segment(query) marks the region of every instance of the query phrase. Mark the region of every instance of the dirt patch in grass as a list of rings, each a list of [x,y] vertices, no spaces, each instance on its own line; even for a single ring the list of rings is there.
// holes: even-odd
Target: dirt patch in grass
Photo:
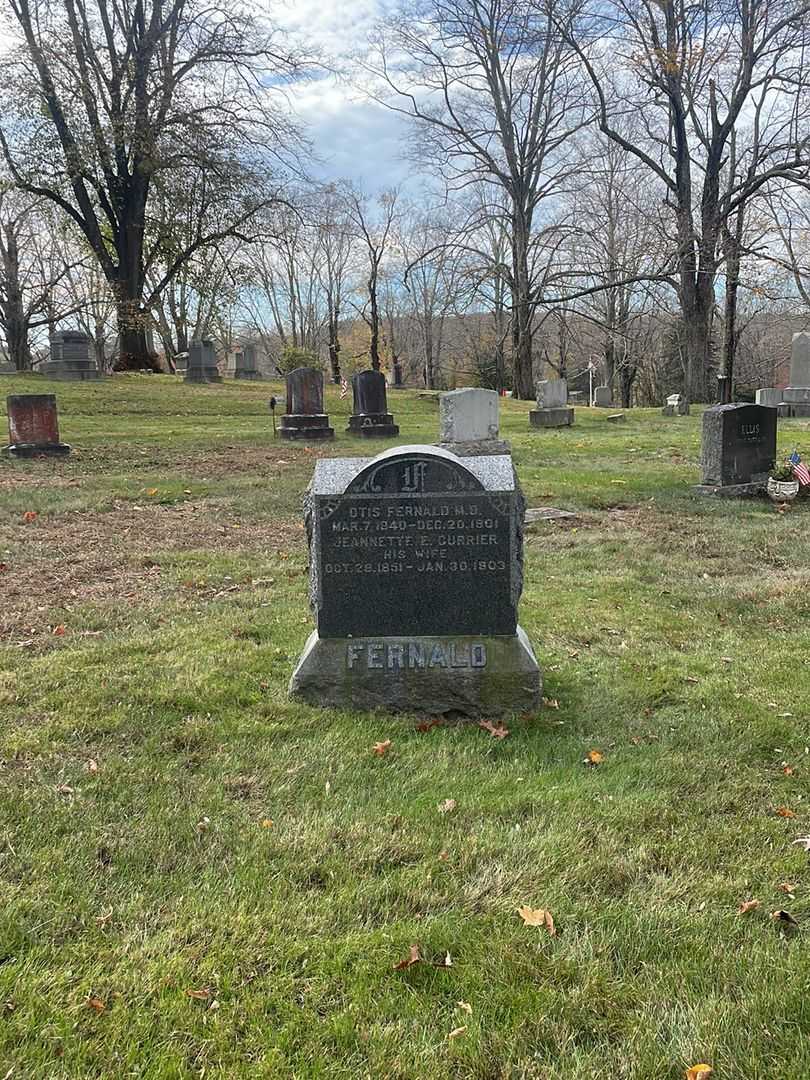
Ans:
[[[138,508],[127,505],[105,514],[70,514],[0,529],[0,583],[4,600],[0,612],[0,640],[16,642],[54,633],[53,611],[87,603],[108,602],[154,604],[166,595],[161,582],[161,569],[153,557],[162,552],[199,550],[210,553],[287,552],[303,548],[305,542],[302,524],[280,520],[241,525],[232,513],[224,514],[219,506],[205,502]],[[1,554],[7,547],[12,554]]]

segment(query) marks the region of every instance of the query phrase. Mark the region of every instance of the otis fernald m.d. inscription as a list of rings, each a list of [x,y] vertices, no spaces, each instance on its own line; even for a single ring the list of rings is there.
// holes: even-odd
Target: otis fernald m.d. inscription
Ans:
[[[434,447],[397,447],[373,459],[335,459],[319,461],[307,499],[312,601],[317,625],[292,678],[291,693],[317,703],[476,715],[525,709],[538,701],[540,683],[538,667],[524,633],[517,625],[517,608],[522,585],[522,528],[524,504],[509,455],[460,458]]]

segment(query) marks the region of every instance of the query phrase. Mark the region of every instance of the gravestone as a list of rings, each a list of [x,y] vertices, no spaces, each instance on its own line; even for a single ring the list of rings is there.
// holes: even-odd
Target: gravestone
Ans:
[[[612,390],[610,386],[597,386],[594,390],[594,406],[601,408],[613,408],[612,394]]]
[[[810,332],[803,331],[793,335],[791,349],[790,383],[783,391],[781,401],[789,406],[789,415],[795,417],[810,417]]]
[[[754,404],[733,404],[714,406],[705,410],[703,420],[701,457],[702,481],[697,489],[699,493],[737,496],[757,495],[765,490],[768,476],[776,456],[777,412],[772,408]]]
[[[440,446],[459,456],[498,454],[509,454],[509,444],[499,439],[499,401],[497,392],[478,388],[464,388],[440,394]]]
[[[17,374],[17,370],[14,364],[9,361],[0,361],[0,375],[13,375]]]
[[[516,620],[522,586],[524,502],[509,454],[459,457],[440,448],[419,445],[393,448],[373,458],[319,460],[305,502],[310,551],[310,596],[317,623],[292,676],[290,693],[316,705],[486,716],[530,709],[540,701],[540,673],[528,639]]]
[[[756,391],[756,404],[768,407],[778,408],[783,400],[783,390],[776,388],[763,388]]]
[[[235,362],[234,379],[255,381],[260,379],[261,375],[257,368],[257,354],[256,345],[248,344],[235,352]]]
[[[9,444],[4,450],[18,457],[29,457],[42,454],[62,457],[70,452],[70,446],[60,442],[56,396],[45,394],[43,395],[8,395],[7,400],[7,408],[9,432]]]
[[[214,344],[210,339],[192,341],[189,346],[187,363],[184,381],[194,383],[218,383],[223,381],[216,362]]]
[[[689,403],[684,394],[676,393],[668,396],[665,404],[662,410],[662,415],[671,417],[678,416],[689,415],[690,409]]]
[[[334,439],[334,430],[329,425],[328,415],[323,412],[323,373],[315,368],[297,368],[286,375],[286,411],[280,422],[280,437],[290,440],[319,441]]]
[[[530,425],[534,427],[551,428],[570,426],[574,423],[574,409],[568,406],[568,397],[567,382],[564,378],[538,381],[537,388],[537,409],[529,412]]]
[[[64,381],[78,381],[99,380],[101,376],[96,363],[90,357],[91,338],[87,334],[76,331],[61,331],[53,334],[49,341],[50,352],[49,359],[42,366],[41,370],[46,378]]]
[[[399,434],[399,428],[394,422],[394,418],[387,410],[386,382],[383,373],[374,369],[355,373],[352,377],[353,413],[349,419],[347,433],[357,435],[363,438],[392,437]]]

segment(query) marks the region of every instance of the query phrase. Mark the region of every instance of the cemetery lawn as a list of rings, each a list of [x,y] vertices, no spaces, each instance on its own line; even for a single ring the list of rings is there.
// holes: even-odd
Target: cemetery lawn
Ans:
[[[682,1080],[690,1065],[709,1063],[713,1080],[807,1080],[810,1069],[810,857],[794,839],[810,834],[810,504],[779,515],[770,504],[697,499],[700,416],[665,420],[654,410],[633,410],[624,425],[607,424],[604,412],[579,409],[573,429],[529,431],[527,403],[504,401],[501,415],[529,505],[571,509],[578,518],[529,526],[521,619],[543,667],[545,703],[535,714],[510,719],[504,739],[471,725],[419,728],[417,718],[318,710],[288,701],[286,682],[311,627],[300,502],[317,454],[369,454],[393,443],[363,444],[343,434],[350,403],[327,393],[337,442],[314,450],[273,441],[266,401],[278,384],[190,387],[166,377],[122,376],[92,386],[6,377],[6,392],[57,392],[63,438],[76,448],[68,460],[0,461],[0,1073],[7,1080],[95,1078],[407,1078],[411,1080]],[[403,443],[435,441],[439,425],[436,397],[409,391],[389,395]],[[810,452],[810,422],[780,422],[780,446]],[[522,923],[522,906],[551,911],[556,931]],[[397,971],[415,944],[424,960]]]

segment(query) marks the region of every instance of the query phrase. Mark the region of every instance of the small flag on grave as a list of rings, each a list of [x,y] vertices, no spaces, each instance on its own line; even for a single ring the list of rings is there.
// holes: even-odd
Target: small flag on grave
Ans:
[[[802,462],[798,451],[794,450],[788,459],[792,468],[793,475],[802,487],[810,485],[810,471],[806,465]]]

